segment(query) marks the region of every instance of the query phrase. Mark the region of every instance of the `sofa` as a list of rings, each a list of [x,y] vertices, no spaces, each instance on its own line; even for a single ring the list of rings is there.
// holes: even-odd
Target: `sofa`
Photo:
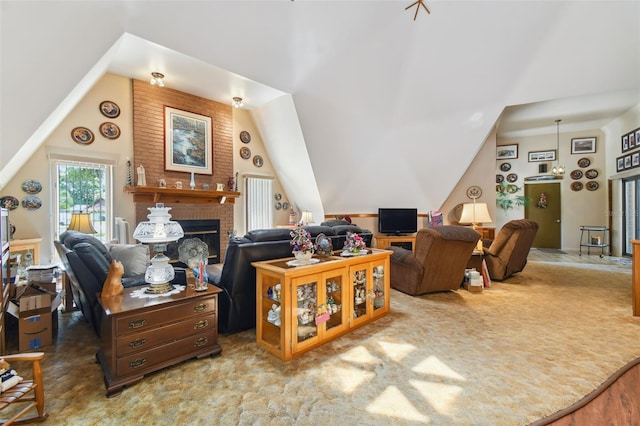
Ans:
[[[149,260],[149,246],[140,244],[105,244],[93,236],[74,231],[65,231],[54,244],[59,255],[70,283],[74,302],[99,337],[100,333],[102,311],[98,301],[98,295],[101,291],[111,263],[114,259],[123,262],[124,271],[122,282],[124,287],[130,287],[145,284],[144,276]]]
[[[254,328],[256,324],[256,270],[250,263],[280,258],[292,257],[292,250],[290,244],[291,237],[289,229],[265,229],[249,231],[245,236],[230,240],[227,247],[224,261],[222,265],[207,265],[208,282],[220,287],[223,291],[219,296],[218,323],[220,333],[231,333]],[[363,238],[369,248],[373,237],[372,232],[343,221],[334,221],[319,225],[304,226],[314,240],[321,233],[331,239],[334,250],[343,248],[348,232],[355,232]]]
[[[483,240],[484,259],[491,279],[499,281],[506,279],[515,274],[522,271],[526,265],[529,252],[538,230],[539,226],[536,222],[525,219],[520,219],[507,222],[499,231],[494,240]]]
[[[390,260],[390,283],[391,287],[410,295],[418,295],[431,292],[457,290],[463,282],[465,269],[475,247],[480,238],[480,234],[472,229],[467,227],[446,225],[420,229],[416,235],[415,252],[399,247],[393,246],[386,248],[393,251]]]

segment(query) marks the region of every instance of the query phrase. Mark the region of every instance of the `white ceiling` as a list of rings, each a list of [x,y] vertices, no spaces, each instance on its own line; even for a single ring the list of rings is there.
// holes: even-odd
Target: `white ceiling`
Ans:
[[[152,71],[164,72],[168,87],[227,103],[233,95],[245,98],[247,108],[259,115],[275,99],[288,93],[292,99],[304,143],[323,205],[328,212],[373,212],[380,206],[417,206],[420,211],[436,208],[444,202],[498,120],[500,133],[517,135],[526,132],[555,132],[555,119],[561,118],[564,126],[579,125],[597,127],[640,102],[640,1],[426,1],[432,14],[419,14],[414,22],[409,0],[336,1],[302,0],[163,2],[114,1],[108,2],[26,2],[7,0],[1,1],[1,119],[0,188],[6,181],[8,164],[27,150],[25,144],[42,142],[49,126],[54,125],[100,75],[109,72],[146,80]],[[281,169],[285,182],[296,180],[296,175]],[[268,132],[271,138],[278,138],[279,132]]]

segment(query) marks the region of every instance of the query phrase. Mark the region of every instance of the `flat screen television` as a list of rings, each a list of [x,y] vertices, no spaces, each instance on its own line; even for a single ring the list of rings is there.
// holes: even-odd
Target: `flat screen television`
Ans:
[[[417,232],[417,219],[418,217],[416,208],[378,208],[378,231],[380,234],[393,235],[400,235],[409,234]]]

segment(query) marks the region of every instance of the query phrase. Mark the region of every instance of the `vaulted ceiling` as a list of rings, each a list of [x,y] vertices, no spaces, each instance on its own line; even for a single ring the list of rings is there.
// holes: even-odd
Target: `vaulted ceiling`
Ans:
[[[295,116],[299,132],[265,130],[265,142],[284,155],[281,180],[296,181],[296,172],[285,168],[306,156],[325,211],[375,212],[378,206],[410,206],[425,210],[442,204],[499,120],[505,132],[521,132],[547,126],[552,133],[556,114],[563,114],[563,127],[586,125],[595,128],[640,102],[640,1],[427,1],[431,14],[406,9],[411,0],[334,1],[306,0],[216,1],[120,1],[98,2],[1,0],[0,188],[10,179],[16,163],[33,150],[101,75],[108,72],[145,80],[153,70],[165,73],[168,87],[228,103],[232,96],[242,96],[256,117],[274,117],[273,109],[289,97],[288,111]],[[291,157],[286,156],[288,144],[301,144],[305,148]],[[509,105],[509,115],[500,116]]]

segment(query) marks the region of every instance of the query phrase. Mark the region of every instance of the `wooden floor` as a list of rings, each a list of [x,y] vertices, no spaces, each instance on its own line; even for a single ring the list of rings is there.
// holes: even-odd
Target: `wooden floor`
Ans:
[[[631,268],[631,257],[620,257],[610,256],[606,254],[602,257],[600,257],[601,251],[592,249],[591,254],[587,254],[584,250],[581,256],[577,250],[572,251],[566,250],[540,249],[532,248],[527,259],[537,261],[555,262],[578,263],[591,264],[614,265],[628,264]]]

